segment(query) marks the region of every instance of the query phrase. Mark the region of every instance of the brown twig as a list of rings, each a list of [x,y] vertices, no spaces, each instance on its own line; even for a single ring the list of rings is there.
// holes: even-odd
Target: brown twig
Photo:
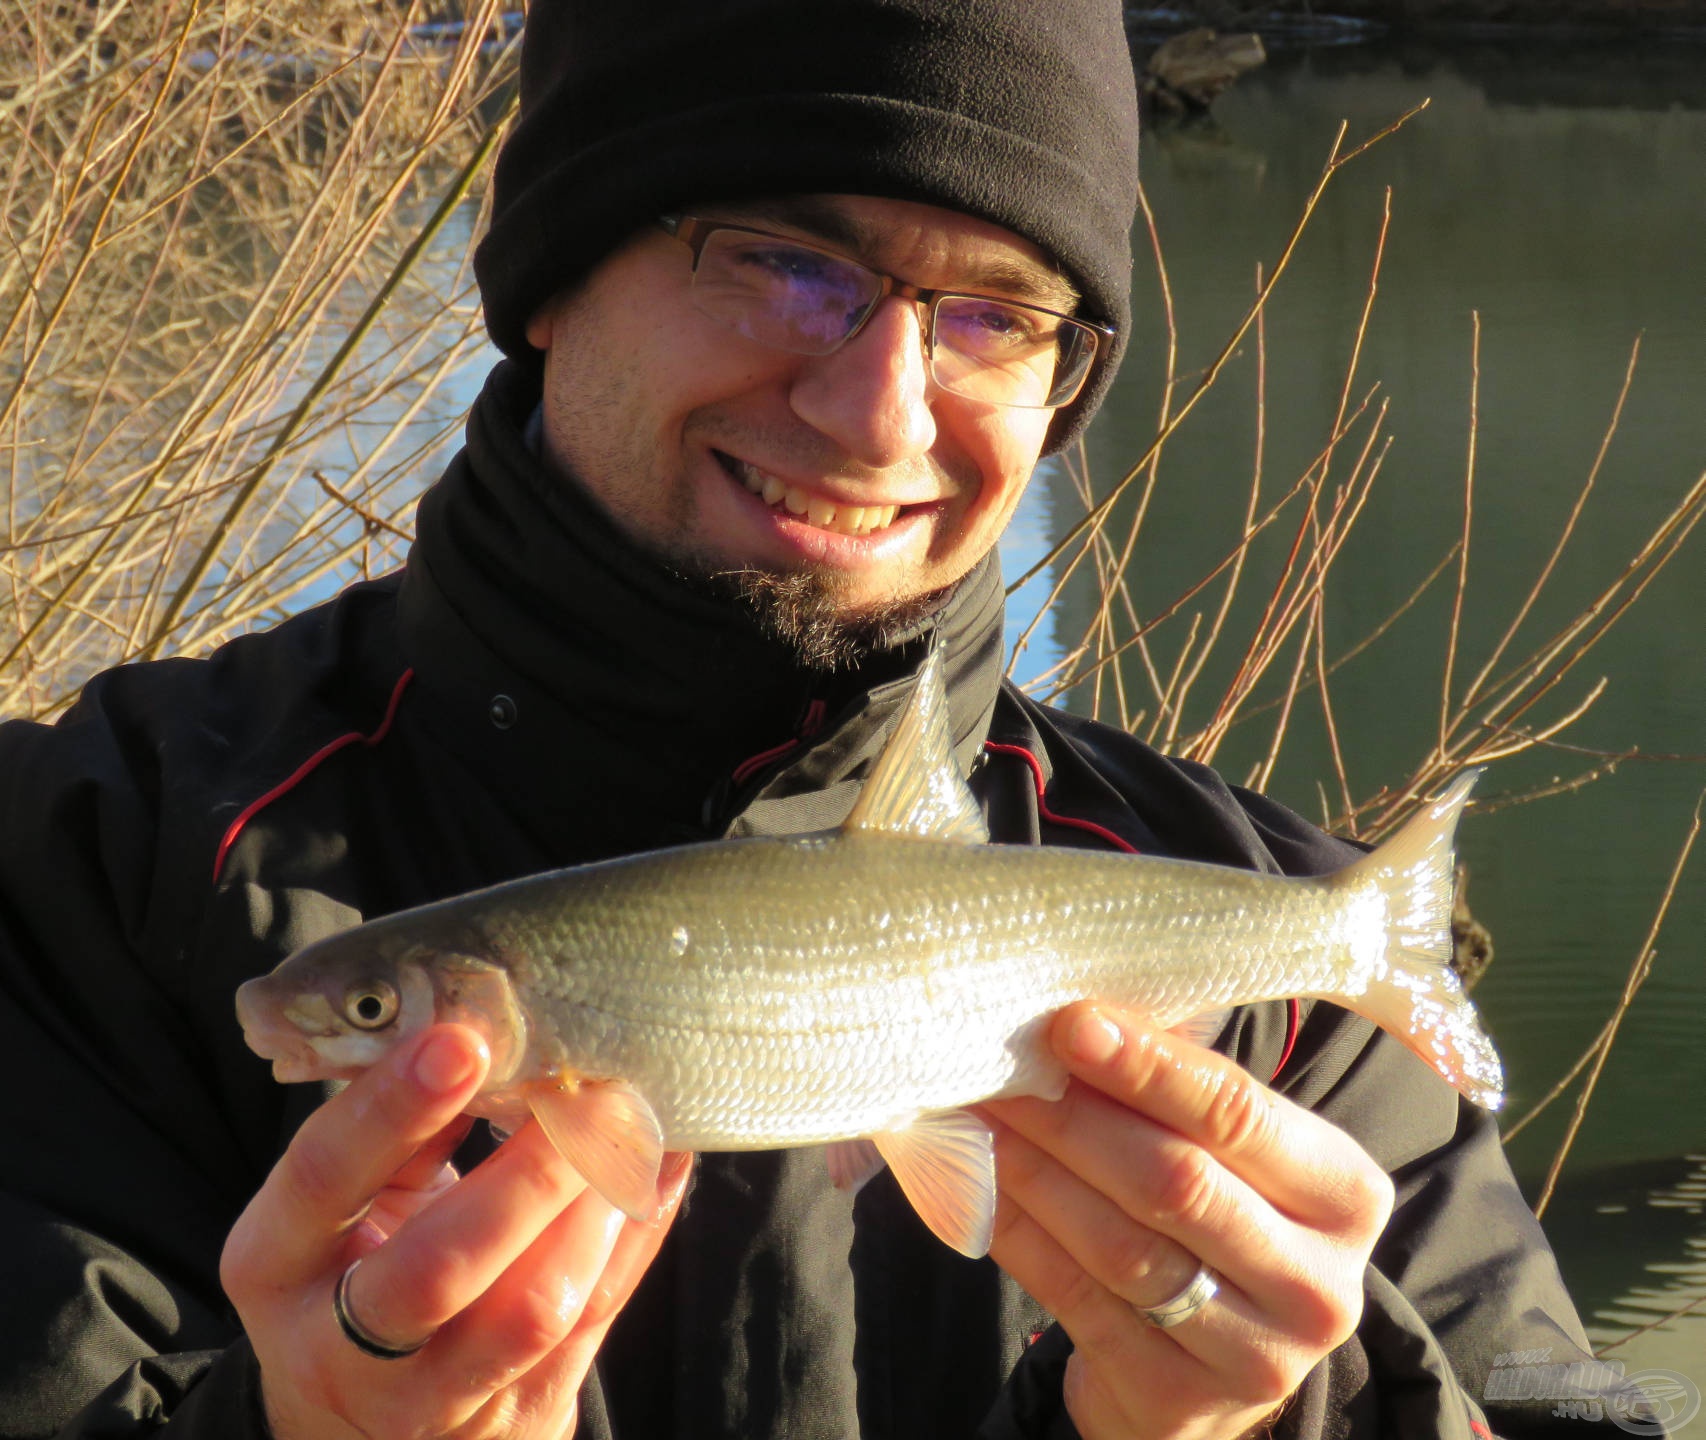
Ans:
[[[414,538],[409,532],[364,507],[337,488],[321,469],[312,472],[314,479],[329,496],[360,519],[369,530],[383,531],[408,543]]]
[[[1452,682],[1456,663],[1469,570],[1473,516],[1477,443],[1479,430],[1480,354],[1480,319],[1478,311],[1472,311],[1471,374],[1467,449],[1465,467],[1461,536],[1458,545],[1458,574],[1454,593],[1441,683],[1438,735],[1438,752],[1442,760],[1446,757],[1450,732]]]
[[[1619,428],[1625,403],[1631,388],[1640,353],[1640,336],[1633,344],[1612,412],[1589,472],[1552,550],[1530,590],[1481,669],[1465,690],[1463,706],[1472,705],[1548,583],[1563,553],[1573,536],[1588,499],[1595,488],[1613,439]]]
[[[1597,1347],[1595,1354],[1601,1356],[1632,1340],[1696,1311],[1706,1303],[1706,1294],[1702,1294],[1686,1302],[1682,1305],[1614,1340]]]
[[[1110,510],[1215,384],[1284,275],[1323,196],[1337,173],[1372,147],[1392,135],[1429,104],[1424,100],[1348,152],[1341,152],[1346,127],[1341,125],[1318,181],[1305,200],[1301,214],[1257,298],[1200,379],[1195,389],[1152,441],[1125,476],[1042,557],[1006,588],[1010,595],[1055,563],[1074,542],[1103,524]]]
[[[1656,952],[1654,946],[1701,826],[1702,806],[1706,804],[1706,792],[1702,792],[1696,803],[1688,832],[1678,854],[1657,911],[1631,969],[1622,994],[1602,1035],[1594,1048],[1592,1066],[1580,1093],[1564,1137],[1550,1167],[1534,1209],[1537,1218],[1542,1217],[1549,1204],[1559,1175],[1575,1140],[1622,1021],[1651,969]]]
[[[1267,430],[1267,368],[1266,311],[1259,313],[1255,328],[1255,427],[1251,476],[1240,544],[1233,550],[1234,557],[1214,618],[1189,671],[1184,674],[1157,714],[1149,739],[1171,745],[1176,742],[1188,698],[1220,641],[1240,585],[1251,542],[1256,534],[1256,521],[1263,485]],[[1258,263],[1255,270],[1255,288],[1258,294],[1262,288],[1262,266]],[[1164,719],[1167,725],[1163,734],[1159,729]]]

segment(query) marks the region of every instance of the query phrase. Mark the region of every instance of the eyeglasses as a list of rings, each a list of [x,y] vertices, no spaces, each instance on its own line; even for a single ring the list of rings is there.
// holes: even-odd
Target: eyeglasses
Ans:
[[[1054,409],[1072,402],[1084,385],[1100,347],[1114,330],[1016,301],[910,285],[827,249],[753,228],[687,216],[661,216],[661,227],[691,249],[693,304],[705,315],[756,342],[794,354],[830,354],[858,334],[886,296],[897,295],[926,307],[926,347],[933,380],[944,390],[985,403],[1024,408]]]

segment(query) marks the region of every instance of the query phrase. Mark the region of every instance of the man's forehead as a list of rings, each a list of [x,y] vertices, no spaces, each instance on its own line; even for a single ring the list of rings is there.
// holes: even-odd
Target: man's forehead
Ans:
[[[1037,245],[994,224],[935,206],[858,196],[793,195],[704,206],[719,218],[790,228],[914,283],[1006,294],[1070,314],[1079,300],[1078,290]],[[951,277],[920,272],[939,268],[952,271]]]

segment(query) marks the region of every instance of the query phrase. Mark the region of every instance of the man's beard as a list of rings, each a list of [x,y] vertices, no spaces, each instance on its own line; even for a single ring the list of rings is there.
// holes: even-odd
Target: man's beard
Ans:
[[[845,587],[838,575],[809,571],[779,573],[755,569],[712,571],[683,577],[692,585],[733,604],[755,621],[764,634],[786,647],[801,667],[826,673],[852,667],[871,653],[887,649],[914,634],[921,623],[937,612],[951,595],[954,587],[849,613],[842,598]]]

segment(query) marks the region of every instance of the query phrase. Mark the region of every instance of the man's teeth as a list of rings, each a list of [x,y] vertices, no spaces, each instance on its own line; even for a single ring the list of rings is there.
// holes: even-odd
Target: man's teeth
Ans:
[[[892,524],[898,514],[899,506],[839,506],[821,497],[791,486],[744,463],[736,462],[735,467],[745,487],[772,507],[780,505],[793,515],[802,517],[814,527],[851,535],[866,535]]]

